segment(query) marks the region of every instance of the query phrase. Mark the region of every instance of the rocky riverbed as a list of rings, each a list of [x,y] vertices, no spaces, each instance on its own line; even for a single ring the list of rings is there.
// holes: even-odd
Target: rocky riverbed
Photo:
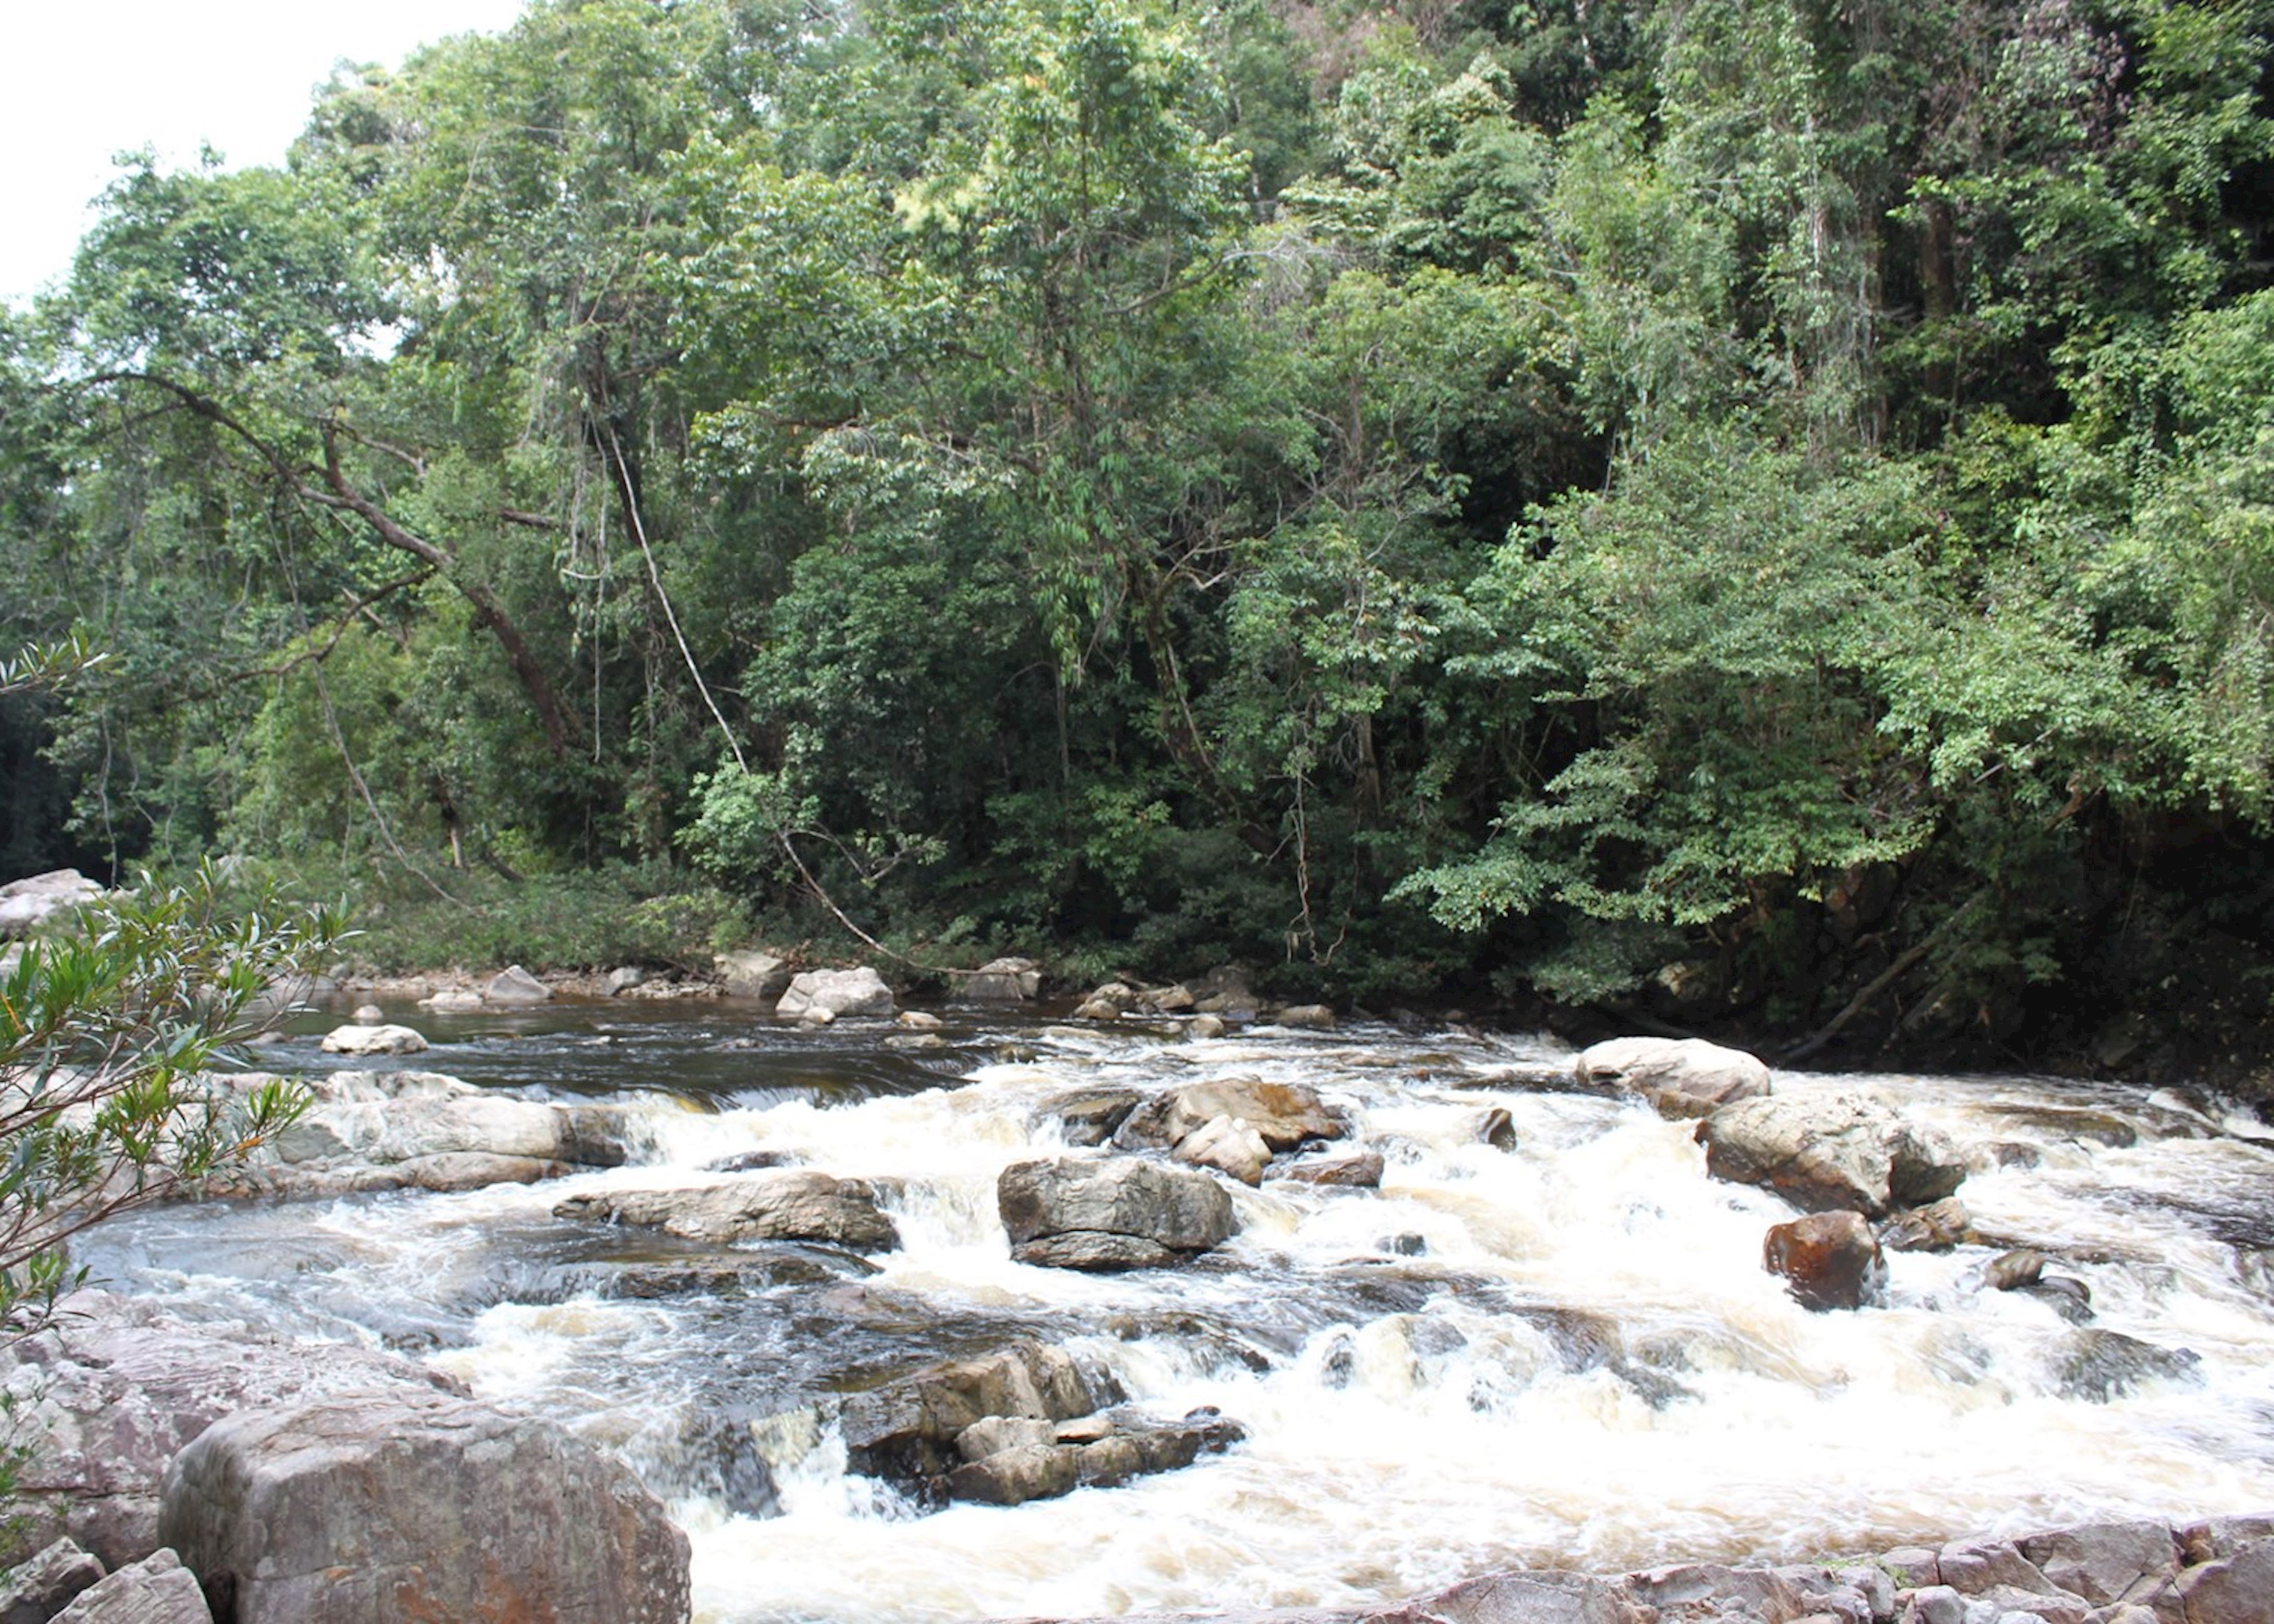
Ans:
[[[240,1200],[139,1214],[94,1236],[84,1260],[180,1322],[390,1356],[490,1406],[537,1413],[635,1475],[689,1540],[694,1616],[717,1622],[1118,1616],[1231,1606],[1338,1618],[1620,1620],[1706,1616],[1710,1596],[1761,1619],[1892,1616],[1995,1624],[1985,1605],[2067,1624],[2129,1600],[2072,1589],[2024,1545],[1977,1571],[1943,1547],[2097,1524],[2154,1525],[2173,1552],[2150,1613],[2202,1624],[2210,1575],[2256,1572],[2257,1524],[2205,1521],[2274,1507],[2274,1317],[2265,1295],[2274,1159],[2255,1120],[2182,1095],[2022,1079],[1719,1076],[1465,1031],[1234,1024],[1220,1037],[1183,1011],[1065,1025],[953,1008],[907,1026],[849,1013],[825,1026],[666,1001],[379,1012],[430,1042],[414,1055],[325,1057],[316,1024],[260,1063],[316,1071],[324,1099]],[[1813,1215],[1868,1250],[1853,1292],[1812,1292],[1770,1234]],[[1805,1579],[1794,1564],[1862,1560],[1892,1586]],[[1633,1578],[1698,1561],[1752,1578]],[[1969,1585],[1992,1568],[2042,1605]],[[1449,1592],[1480,1575],[1532,1575]]]

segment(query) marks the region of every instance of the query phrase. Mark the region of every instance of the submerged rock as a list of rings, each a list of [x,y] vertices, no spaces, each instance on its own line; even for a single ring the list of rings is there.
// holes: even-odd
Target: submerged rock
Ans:
[[[998,1178],[998,1208],[1019,1261],[1051,1266],[1105,1270],[1166,1265],[1219,1245],[1236,1227],[1230,1198],[1222,1186],[1208,1175],[1120,1157],[1103,1161],[1058,1159],[1013,1164]]]
[[[160,1533],[211,1592],[225,1596],[235,1624],[398,1624],[403,1620],[576,1620],[580,1624],[683,1624],[689,1615],[689,1540],[627,1467],[547,1422],[443,1394],[362,1394],[245,1412],[215,1423],[183,1451],[167,1474]]]
[[[1849,1097],[1811,1099],[1773,1095],[1721,1107],[1701,1122],[1696,1137],[1706,1146],[1708,1172],[1717,1178],[1772,1188],[1804,1211],[1851,1210],[1876,1219],[1894,1207],[1923,1205],[1952,1195],[1966,1174],[1955,1147],[1939,1133],[1905,1122],[1892,1111],[1870,1100]]]
[[[1884,1294],[1887,1273],[1879,1243],[1863,1218],[1850,1211],[1816,1213],[1770,1228],[1764,1242],[1764,1267],[1786,1280],[1791,1295],[1811,1310],[1855,1309],[1879,1302]]]
[[[896,1008],[892,992],[873,968],[863,966],[849,970],[806,971],[792,978],[776,1008],[776,1015],[786,1019],[802,1019],[816,1012],[834,1018],[851,1016],[891,1016]]]
[[[1596,1044],[1579,1053],[1573,1071],[1583,1088],[1615,1087],[1646,1098],[1662,1116],[1675,1119],[1703,1117],[1723,1106],[1772,1093],[1769,1067],[1751,1054],[1701,1040],[1629,1036]]]
[[[2055,1390],[2063,1397],[2103,1403],[2131,1393],[2144,1380],[2201,1381],[2202,1357],[2188,1348],[2165,1348],[2118,1332],[2084,1328],[2069,1333],[2070,1341],[2055,1364]]]
[[[675,1188],[606,1191],[573,1197],[553,1207],[554,1216],[657,1229],[686,1239],[713,1243],[767,1240],[825,1242],[861,1250],[892,1250],[899,1246],[898,1230],[878,1207],[876,1189],[869,1182],[809,1170],[776,1169],[749,1173],[715,1184]]]

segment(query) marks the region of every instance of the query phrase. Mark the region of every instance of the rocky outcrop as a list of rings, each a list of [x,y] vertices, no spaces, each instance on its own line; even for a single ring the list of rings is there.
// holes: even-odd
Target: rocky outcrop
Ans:
[[[550,1001],[553,996],[551,989],[519,964],[512,964],[495,975],[483,987],[481,996],[486,1005],[507,1007],[534,1005]]]
[[[1043,977],[1040,966],[1031,959],[1020,957],[1001,957],[990,962],[963,978],[962,995],[970,1001],[992,1004],[1014,1004],[1031,1001],[1038,997]]]
[[[218,1421],[183,1450],[167,1474],[160,1532],[237,1624],[399,1624],[399,1620],[577,1620],[579,1624],[683,1624],[689,1615],[689,1540],[627,1468],[550,1423],[441,1394],[360,1394],[248,1411]]]
[[[26,936],[66,913],[104,895],[102,886],[82,876],[77,870],[66,868],[0,884],[0,936]]]
[[[1771,1075],[1767,1065],[1748,1053],[1696,1039],[1627,1037],[1597,1043],[1578,1054],[1573,1069],[1582,1088],[1614,1088],[1645,1098],[1661,1115],[1671,1119],[1702,1118],[1722,1106],[1771,1094]]]
[[[1190,1466],[1203,1452],[1220,1453],[1246,1436],[1245,1427],[1203,1409],[1174,1422],[1158,1422],[1127,1412],[1088,1417],[1066,1424],[1028,1424],[1028,1429],[975,1427],[958,1441],[967,1462],[948,1473],[945,1487],[950,1499],[1005,1506],[1063,1495],[1081,1486],[1113,1487],[1138,1477]]]
[[[715,1243],[766,1240],[821,1242],[860,1250],[891,1250],[900,1245],[897,1229],[877,1205],[877,1190],[869,1182],[804,1169],[770,1169],[748,1173],[715,1184],[663,1189],[605,1191],[570,1197],[554,1207],[554,1216],[656,1229],[686,1239]]]
[[[322,1052],[358,1056],[403,1054],[423,1052],[429,1047],[426,1039],[416,1030],[397,1024],[346,1024],[335,1029],[321,1039]]]
[[[998,1177],[998,1208],[1018,1260],[1030,1264],[1088,1270],[1112,1270],[1169,1265],[1222,1243],[1236,1228],[1230,1198],[1222,1186],[1208,1175],[1133,1159],[1117,1158],[1101,1161],[1068,1159],[1028,1161],[1007,1167]]]
[[[1706,1146],[1708,1172],[1717,1178],[1771,1188],[1806,1212],[1848,1209],[1877,1219],[1894,1208],[1924,1205],[1951,1195],[1966,1174],[1957,1151],[1938,1132],[1908,1123],[1885,1107],[1856,1097],[1798,1098],[1788,1095],[1753,1099],[1722,1107],[1701,1122],[1696,1137]]]
[[[279,1132],[237,1173],[232,1190],[300,1197],[400,1189],[459,1190],[506,1182],[523,1183],[626,1163],[645,1148],[641,1120],[621,1107],[551,1104],[505,1098],[435,1072],[350,1072],[309,1079],[317,1101],[305,1115]]]
[[[161,1479],[173,1456],[215,1420],[244,1409],[351,1391],[463,1392],[452,1379],[422,1365],[350,1346],[284,1343],[237,1333],[228,1337],[169,1320],[149,1304],[87,1293],[73,1298],[53,1326],[0,1354],[0,1370],[28,1435],[42,1439],[18,1472],[16,1549],[30,1550],[66,1536],[112,1569],[139,1560],[157,1550]]]
[[[1804,1306],[1818,1311],[1861,1308],[1882,1301],[1888,1274],[1880,1248],[1869,1225],[1859,1214],[1845,1210],[1811,1214],[1770,1228],[1764,1242],[1764,1267],[1786,1280],[1789,1293]]]
[[[783,1018],[798,1019],[818,1014],[832,1019],[847,1016],[891,1016],[895,1011],[892,992],[873,969],[864,966],[850,970],[807,971],[793,978],[777,1006],[776,1014]]]
[[[760,999],[779,998],[791,984],[794,970],[787,959],[761,949],[749,949],[715,955],[712,972],[725,993],[731,997]]]

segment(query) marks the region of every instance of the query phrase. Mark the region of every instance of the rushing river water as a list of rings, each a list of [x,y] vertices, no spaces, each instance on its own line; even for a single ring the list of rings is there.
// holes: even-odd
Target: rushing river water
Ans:
[[[1781,1091],[1863,1091],[1949,1132],[1975,1167],[1960,1193],[1991,1245],[1892,1256],[1888,1305],[1854,1313],[1806,1312],[1759,1266],[1763,1230],[1792,1214],[1776,1197],[1709,1180],[1690,1129],[1636,1102],[1528,1087],[1551,1045],[1463,1031],[1250,1030],[1217,1040],[948,1015],[946,1051],[888,1049],[881,1023],[787,1028],[717,1005],[581,1006],[456,1018],[395,1012],[437,1041],[406,1064],[531,1097],[630,1102],[652,1120],[651,1162],[535,1187],[166,1209],[110,1225],[80,1255],[117,1288],[164,1295],[185,1312],[405,1350],[464,1379],[480,1396],[534,1407],[631,1461],[693,1537],[697,1619],[719,1624],[933,1620],[1380,1601],[1510,1566],[1629,1568],[1675,1559],[1827,1557],[1924,1538],[2110,1517],[2183,1515],[2274,1507],[2274,1159],[2255,1121],[2170,1093],[2031,1079],[1779,1075]],[[1190,1268],[1097,1277],[1012,1263],[993,1195],[1003,1166],[1060,1149],[1043,1102],[1077,1086],[1158,1088],[1222,1075],[1306,1082],[1388,1160],[1382,1190],[1235,1189],[1241,1233]],[[1183,1471],[1007,1509],[964,1506],[926,1515],[845,1467],[829,1421],[831,1394],[1022,1335],[1047,1337],[1111,1368],[1133,1398],[1174,1415],[1209,1403],[1246,1424],[1247,1441]],[[828,1172],[887,1181],[904,1247],[870,1263],[810,1248],[710,1249],[553,1219],[553,1204],[576,1191],[709,1181],[706,1163],[768,1151]],[[2080,1335],[2055,1297],[1985,1290],[1982,1265],[2006,1245],[2037,1247],[2090,1288],[2095,1326],[2196,1356],[2190,1368],[2097,1387],[2075,1375]],[[753,1440],[771,1468],[773,1515],[748,1515],[733,1462]],[[1480,1142],[1480,1119],[1498,1106],[1514,1119],[1512,1150]]]

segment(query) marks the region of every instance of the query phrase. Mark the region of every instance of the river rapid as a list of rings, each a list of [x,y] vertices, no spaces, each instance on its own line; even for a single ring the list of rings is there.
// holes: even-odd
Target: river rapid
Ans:
[[[1793,1213],[1777,1197],[1709,1179],[1691,1129],[1637,1102],[1537,1086],[1562,1054],[1546,1039],[1364,1025],[1319,1033],[1258,1027],[1193,1041],[1172,1026],[1072,1028],[947,1010],[945,1050],[888,1048],[885,1023],[785,1027],[730,1006],[561,1004],[527,1014],[389,1012],[435,1040],[425,1055],[351,1064],[440,1070],[529,1099],[603,1099],[636,1105],[652,1132],[647,1163],[527,1188],[165,1208],[111,1223],[78,1254],[112,1288],[162,1296],[184,1316],[404,1350],[464,1379],[479,1397],[533,1408],[629,1461],[692,1536],[697,1618],[710,1624],[930,1620],[1387,1601],[1497,1567],[1627,1569],[1676,1560],[1816,1559],[1945,1537],[2117,1517],[2179,1517],[2274,1507],[2274,1139],[2248,1114],[2171,1092],[2029,1078],[1778,1074],[1781,1092],[1861,1091],[1949,1133],[1974,1167],[1960,1193],[1985,1241],[1946,1254],[1894,1253],[1886,1307],[1812,1314],[1760,1267],[1763,1231]],[[1005,1165],[1065,1151],[1044,1103],[1074,1088],[1160,1088],[1218,1076],[1302,1081],[1320,1091],[1388,1164],[1380,1190],[1234,1186],[1239,1235],[1187,1269],[1098,1276],[1013,1264],[993,1193]],[[962,1505],[929,1514],[845,1467],[832,1396],[1020,1335],[1049,1339],[1111,1371],[1133,1399],[1171,1416],[1211,1404],[1246,1426],[1247,1440],[1184,1470],[1008,1509]],[[708,1163],[755,1152],[885,1183],[903,1248],[865,1262],[816,1247],[706,1248],[553,1218],[554,1204],[580,1191],[711,1182]],[[2152,1371],[2078,1379],[2079,1337],[2058,1298],[1986,1289],[1983,1265],[2009,1245],[2037,1248],[2090,1291],[2092,1326],[2195,1356]],[[305,1037],[263,1065],[338,1065]],[[1482,1142],[1480,1122],[1495,1106],[1513,1119],[1513,1148]]]

